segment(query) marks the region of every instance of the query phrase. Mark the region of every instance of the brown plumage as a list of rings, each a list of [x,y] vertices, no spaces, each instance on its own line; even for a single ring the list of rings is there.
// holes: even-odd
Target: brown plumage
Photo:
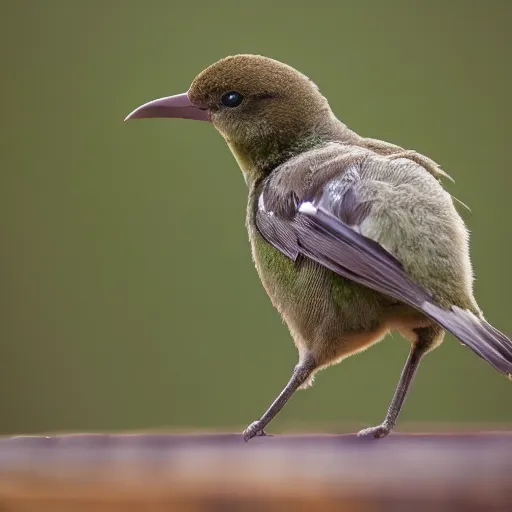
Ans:
[[[381,438],[393,428],[422,356],[442,342],[445,327],[503,374],[512,374],[512,343],[484,320],[473,295],[467,231],[449,196],[438,180],[447,176],[434,161],[418,153],[382,141],[360,137],[335,117],[325,98],[311,80],[289,66],[261,56],[241,55],[223,59],[203,71],[193,82],[187,94],[153,101],[135,110],[129,117],[184,117],[211,121],[224,137],[243,172],[249,188],[247,224],[254,262],[268,295],[288,325],[299,353],[299,361],[288,384],[264,415],[245,430],[245,439],[264,434],[264,428],[297,389],[311,384],[315,372],[376,343],[391,330],[399,330],[412,344],[411,351],[384,423],[359,433]]]

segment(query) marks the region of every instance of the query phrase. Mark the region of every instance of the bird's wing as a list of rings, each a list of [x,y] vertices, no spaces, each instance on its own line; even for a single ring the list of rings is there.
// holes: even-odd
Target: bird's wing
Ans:
[[[432,318],[499,371],[510,376],[512,372],[512,343],[508,338],[471,312],[456,306],[442,307],[436,302],[431,293],[412,279],[404,269],[403,263],[380,243],[363,234],[365,224],[371,217],[372,199],[361,200],[361,165],[354,162],[333,178],[319,185],[312,180],[302,193],[298,193],[284,181],[268,179],[262,185],[255,215],[256,225],[261,234],[269,243],[294,260],[300,255],[306,256],[342,276],[416,308]]]

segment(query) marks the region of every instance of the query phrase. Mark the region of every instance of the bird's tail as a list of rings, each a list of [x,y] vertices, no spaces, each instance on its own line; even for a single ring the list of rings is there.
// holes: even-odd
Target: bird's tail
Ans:
[[[425,303],[422,309],[430,316],[472,350],[496,369],[507,376],[512,380],[512,344],[511,340],[484,320],[479,318],[469,311],[453,306],[451,310],[446,310],[431,303]]]

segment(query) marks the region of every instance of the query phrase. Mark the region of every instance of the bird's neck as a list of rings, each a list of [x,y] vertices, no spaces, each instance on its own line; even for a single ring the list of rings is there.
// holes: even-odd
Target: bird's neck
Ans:
[[[247,184],[251,186],[270,174],[274,169],[291,158],[329,142],[337,141],[357,144],[362,138],[333,116],[307,131],[299,133],[294,137],[287,136],[282,138],[275,134],[267,138],[244,142],[234,141],[227,138],[225,139],[241,169]]]

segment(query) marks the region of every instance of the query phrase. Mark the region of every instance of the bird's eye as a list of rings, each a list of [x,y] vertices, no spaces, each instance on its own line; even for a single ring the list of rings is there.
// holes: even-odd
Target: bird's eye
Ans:
[[[236,91],[231,91],[222,95],[221,100],[222,104],[225,106],[233,108],[238,106],[242,103],[243,99],[243,95]]]

